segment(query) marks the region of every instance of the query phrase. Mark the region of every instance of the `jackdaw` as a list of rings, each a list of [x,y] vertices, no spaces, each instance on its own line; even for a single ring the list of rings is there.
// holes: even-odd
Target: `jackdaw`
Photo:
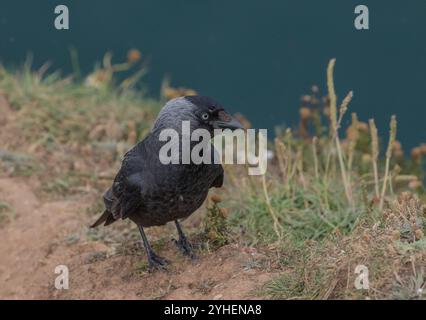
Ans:
[[[138,226],[148,258],[149,268],[163,268],[168,262],[154,253],[144,231],[144,227],[157,226],[163,225],[170,221],[174,221],[179,237],[176,244],[183,254],[194,257],[191,245],[184,234],[178,220],[189,216],[200,207],[206,198],[211,187],[222,188],[224,174],[222,166],[214,162],[215,150],[210,140],[206,141],[211,149],[211,163],[195,163],[189,158],[189,165],[181,162],[165,164],[160,158],[160,151],[164,145],[171,141],[159,136],[168,128],[176,131],[180,141],[186,133],[182,128],[183,121],[189,121],[190,134],[197,129],[206,129],[213,137],[214,129],[242,129],[241,125],[236,119],[229,115],[219,103],[210,98],[201,96],[187,96],[170,100],[161,110],[149,135],[125,154],[121,167],[116,176],[112,185],[105,193],[103,197],[105,208],[104,214],[90,227],[96,227],[103,223],[106,226],[120,219],[128,218]],[[181,144],[178,148],[179,155],[178,159],[182,160],[183,148]],[[191,150],[199,141],[191,141],[189,145]]]

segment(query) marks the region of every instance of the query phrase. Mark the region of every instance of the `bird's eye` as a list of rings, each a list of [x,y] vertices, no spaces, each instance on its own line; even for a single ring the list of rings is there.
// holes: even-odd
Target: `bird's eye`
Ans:
[[[207,113],[203,113],[205,114],[201,114],[203,115],[201,116],[203,120],[208,120],[209,118],[209,114]]]

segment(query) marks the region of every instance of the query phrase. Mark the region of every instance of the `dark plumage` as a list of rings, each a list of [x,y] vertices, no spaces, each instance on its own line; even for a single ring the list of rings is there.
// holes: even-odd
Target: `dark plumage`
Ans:
[[[167,262],[155,254],[152,250],[143,230],[144,227],[163,225],[174,220],[179,234],[179,239],[176,243],[183,253],[193,257],[191,246],[187,240],[179,224],[178,219],[186,218],[202,205],[211,187],[221,187],[223,183],[223,167],[219,164],[193,164],[161,164],[159,157],[160,148],[168,141],[160,141],[160,133],[165,129],[175,129],[182,137],[182,121],[190,121],[190,131],[201,128],[207,129],[212,134],[214,128],[228,128],[232,129],[241,128],[240,124],[224,111],[222,106],[210,98],[198,96],[191,96],[174,99],[168,102],[160,112],[150,134],[142,141],[125,154],[121,167],[114,180],[113,184],[104,195],[105,212],[91,227],[95,227],[103,223],[106,226],[120,219],[128,218],[138,225],[147,254],[150,267],[163,267]],[[199,142],[191,142],[191,150],[194,145]],[[182,146],[178,149],[181,156]]]

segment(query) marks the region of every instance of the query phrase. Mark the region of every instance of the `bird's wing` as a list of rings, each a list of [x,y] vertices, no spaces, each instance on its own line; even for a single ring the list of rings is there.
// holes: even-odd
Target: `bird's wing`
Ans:
[[[110,211],[111,211],[115,219],[124,219],[134,212],[140,207],[141,203],[142,176],[141,167],[138,163],[143,160],[134,157],[126,157],[123,161],[122,166],[114,181],[112,188],[112,203]]]
[[[112,201],[110,208],[108,208],[108,201],[104,201],[107,208],[111,212],[115,219],[124,219],[139,209],[142,204],[142,200],[141,193],[143,185],[143,180],[144,172],[146,172],[146,163],[149,163],[151,160],[147,151],[147,137],[126,153],[122,162],[121,167],[114,180],[111,190],[111,197]]]

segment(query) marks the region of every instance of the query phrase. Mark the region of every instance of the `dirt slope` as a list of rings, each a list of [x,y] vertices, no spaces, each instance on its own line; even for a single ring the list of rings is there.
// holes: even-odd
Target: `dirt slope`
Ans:
[[[89,241],[83,237],[75,239],[71,236],[82,232],[91,221],[85,212],[91,201],[86,195],[53,202],[43,202],[34,195],[34,182],[16,178],[0,178],[0,199],[8,203],[16,216],[10,221],[0,225],[0,299],[178,299],[246,299],[255,298],[261,285],[274,275],[258,267],[252,268],[262,256],[253,249],[231,245],[224,247],[213,253],[203,253],[198,261],[194,263],[182,257],[176,250],[170,241],[158,252],[172,261],[172,265],[166,271],[150,273],[144,271],[135,272],[135,266],[145,263],[145,255],[111,255],[111,248],[101,241]],[[56,290],[54,284],[55,275],[54,270],[57,265],[67,265],[70,272],[70,288],[66,290]]]

